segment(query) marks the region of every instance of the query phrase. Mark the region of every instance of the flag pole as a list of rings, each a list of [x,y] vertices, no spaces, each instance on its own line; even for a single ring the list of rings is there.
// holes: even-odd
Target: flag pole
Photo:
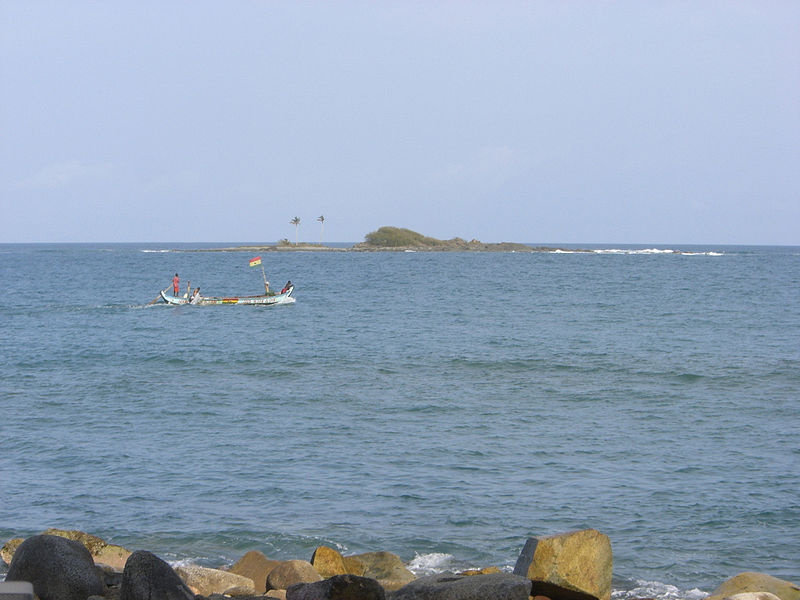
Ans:
[[[268,294],[269,296],[269,285],[267,281],[263,264],[262,262],[261,266],[264,283],[267,296]]]

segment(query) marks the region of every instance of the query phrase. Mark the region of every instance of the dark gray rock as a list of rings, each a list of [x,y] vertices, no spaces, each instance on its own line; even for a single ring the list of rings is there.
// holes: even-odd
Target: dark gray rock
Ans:
[[[391,595],[391,600],[528,600],[532,583],[523,577],[505,573],[492,574],[467,576],[447,575],[434,575],[420,578],[406,585]]]
[[[150,552],[144,551],[136,551],[127,559],[123,573],[120,591],[120,600],[194,600],[195,596],[175,572],[167,563]]]
[[[17,548],[6,576],[6,581],[27,581],[33,584],[35,594],[42,600],[84,600],[93,595],[105,595],[106,587],[95,565],[89,550],[79,542],[52,535],[38,535],[27,539]]]
[[[385,592],[382,586],[375,579],[347,574],[343,575],[337,575],[322,581],[311,583],[298,583],[289,587],[286,592],[286,600],[385,600]]]

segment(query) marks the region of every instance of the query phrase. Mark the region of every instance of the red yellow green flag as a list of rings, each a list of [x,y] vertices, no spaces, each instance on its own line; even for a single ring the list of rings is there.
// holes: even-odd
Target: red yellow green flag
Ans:
[[[251,259],[249,262],[250,267],[252,267],[257,266],[261,264],[261,258],[262,257],[258,256],[256,257]]]

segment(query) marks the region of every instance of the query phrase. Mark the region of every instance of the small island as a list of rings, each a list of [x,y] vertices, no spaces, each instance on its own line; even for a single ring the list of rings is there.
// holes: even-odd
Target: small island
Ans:
[[[467,241],[458,237],[446,240],[429,237],[409,229],[390,226],[383,226],[365,236],[365,240],[348,248],[326,246],[319,243],[292,243],[288,239],[284,239],[273,245],[253,245],[211,249],[204,251],[246,251],[250,252],[293,251],[370,252],[552,252],[564,249],[540,246],[534,247],[526,244],[513,242],[485,243],[474,239]],[[570,249],[569,252],[581,252],[581,250]]]

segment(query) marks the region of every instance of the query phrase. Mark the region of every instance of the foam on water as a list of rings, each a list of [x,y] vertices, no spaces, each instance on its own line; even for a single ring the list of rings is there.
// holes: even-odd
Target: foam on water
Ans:
[[[628,600],[646,598],[655,598],[659,600],[701,600],[706,597],[710,593],[695,588],[687,590],[681,590],[675,586],[656,581],[649,581],[637,580],[632,588],[625,590],[612,590],[612,600]]]

